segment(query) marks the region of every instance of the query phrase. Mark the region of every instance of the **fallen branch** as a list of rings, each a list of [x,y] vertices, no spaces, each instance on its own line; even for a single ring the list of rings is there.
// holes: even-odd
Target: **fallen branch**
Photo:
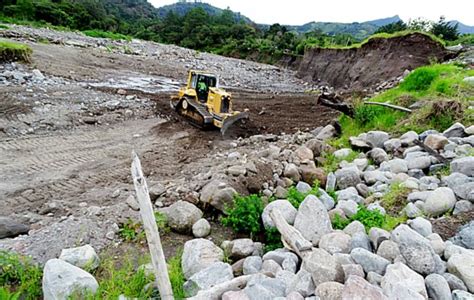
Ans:
[[[446,158],[439,154],[439,153],[423,143],[423,142],[419,140],[416,140],[415,139],[414,144],[420,147],[426,152],[435,157],[441,164],[448,165],[450,164],[450,160]]]
[[[225,282],[217,285],[207,290],[201,291],[194,297],[188,298],[188,300],[216,300],[221,299],[223,294],[229,291],[236,291],[244,288],[249,280],[253,275],[246,275],[235,278],[230,281]]]
[[[282,214],[278,209],[275,209],[270,212],[270,216],[273,222],[280,233],[282,237],[283,242],[292,250],[299,256],[303,259],[312,251],[312,243],[305,239],[301,233],[296,229],[292,226],[288,224]]]
[[[388,103],[376,102],[365,101],[364,104],[371,105],[373,105],[382,106],[409,113],[412,113],[412,110],[407,108],[391,104]]]
[[[152,205],[146,181],[142,171],[141,164],[137,154],[133,150],[132,155],[132,162],[131,171],[137,198],[140,208],[140,212],[142,219],[150,252],[157,285],[161,299],[166,300],[173,300],[174,298],[168,272],[165,258]]]

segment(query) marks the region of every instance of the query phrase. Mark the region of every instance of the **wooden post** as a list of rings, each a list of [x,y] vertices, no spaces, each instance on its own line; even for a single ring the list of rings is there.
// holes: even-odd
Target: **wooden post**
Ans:
[[[155,218],[152,204],[149,195],[149,193],[146,181],[142,171],[141,164],[137,154],[133,150],[132,155],[132,162],[131,171],[137,198],[140,208],[140,212],[144,227],[154,270],[155,275],[161,299],[166,300],[173,300],[174,298],[171,285],[169,278],[166,261],[162,247],[159,233]]]

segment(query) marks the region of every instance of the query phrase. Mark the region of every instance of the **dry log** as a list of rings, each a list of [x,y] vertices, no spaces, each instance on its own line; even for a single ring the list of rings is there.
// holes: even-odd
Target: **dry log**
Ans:
[[[398,110],[409,113],[412,113],[412,110],[404,107],[391,104],[387,103],[379,102],[375,102],[365,101],[364,104],[370,105],[374,105],[386,107],[393,109]]]
[[[142,171],[141,164],[137,154],[133,150],[132,155],[132,162],[131,171],[137,198],[140,208],[140,212],[144,227],[154,270],[156,280],[161,299],[168,300],[173,300],[174,298],[168,273],[166,261],[162,247],[157,225],[146,181]]]
[[[299,256],[303,259],[312,251],[312,243],[305,239],[301,233],[296,229],[292,226],[288,224],[280,211],[275,209],[270,212],[270,216],[273,222],[280,233],[282,237],[284,244],[288,246]]]
[[[215,286],[207,290],[198,292],[199,293],[195,296],[187,299],[189,300],[216,300],[220,299],[225,292],[230,291],[236,291],[244,288],[249,280],[253,275],[244,275],[246,276],[241,276],[233,279],[233,280],[222,283]]]

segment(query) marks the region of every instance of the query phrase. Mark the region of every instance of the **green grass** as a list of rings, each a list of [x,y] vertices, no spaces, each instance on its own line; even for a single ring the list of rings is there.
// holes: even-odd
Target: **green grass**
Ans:
[[[119,232],[119,236],[127,242],[141,242],[145,240],[145,233],[141,223],[133,221],[132,219],[128,219],[125,223],[120,226]],[[159,212],[155,212],[155,217],[156,223],[161,234],[165,234],[169,232],[170,228],[167,223],[167,219],[165,215]]]
[[[332,153],[324,153],[323,156],[324,160],[324,164],[322,166],[326,173],[333,172],[334,172],[338,169],[339,165],[342,161],[346,161],[350,163],[354,161],[359,155],[360,153],[356,151],[350,151],[352,152],[348,155],[344,157],[338,158]]]
[[[371,41],[378,39],[387,39],[399,37],[417,33],[427,36],[444,46],[446,45],[445,41],[434,35],[433,34],[421,31],[405,30],[406,31],[401,31],[393,33],[380,33],[374,34],[359,43],[354,43],[351,45],[347,46],[335,45],[331,45],[324,47],[315,46],[314,48],[333,49],[356,49],[361,47]]]
[[[106,38],[114,40],[120,40],[131,41],[132,38],[129,36],[123,34],[108,32],[97,30],[86,30],[82,32],[89,37],[100,38]]]
[[[0,40],[0,62],[21,61],[26,62],[30,62],[31,60],[32,49],[28,46],[23,44],[12,42],[4,40]]]
[[[41,298],[42,292],[41,282],[42,280],[42,271],[40,267],[35,264],[28,258],[17,255],[17,254],[4,251],[0,251],[0,299],[37,299]]]
[[[401,134],[407,131],[412,130],[419,132],[429,129],[435,129],[442,132],[457,121],[471,125],[474,121],[474,111],[467,109],[469,101],[474,101],[474,87],[462,81],[465,77],[474,76],[474,71],[452,64],[435,64],[418,68],[405,78],[401,84],[374,97],[369,101],[389,103],[406,107],[418,101],[424,101],[425,105],[421,109],[415,110],[410,114],[383,107],[364,104],[360,101],[354,101],[355,113],[354,120],[342,114],[339,120],[342,128],[342,135],[337,139],[330,141],[331,145],[337,148],[349,147],[349,137],[372,130],[381,130],[396,134]]]
[[[0,29],[9,29],[9,26],[2,24],[0,24]]]
[[[185,299],[185,293],[183,287],[186,280],[182,268],[181,261],[182,253],[182,249],[180,249],[175,256],[168,260],[168,270],[170,281],[172,286],[173,292],[175,299]]]
[[[410,192],[408,188],[403,187],[400,183],[394,183],[390,186],[390,190],[382,197],[381,204],[386,210],[388,213],[395,214],[402,210],[406,206],[407,202],[407,197]]]

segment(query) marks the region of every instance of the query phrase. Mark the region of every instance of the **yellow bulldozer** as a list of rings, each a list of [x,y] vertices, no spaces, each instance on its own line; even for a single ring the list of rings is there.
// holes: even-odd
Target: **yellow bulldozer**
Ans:
[[[237,111],[233,111],[231,94],[220,88],[219,87],[219,77],[209,72],[191,70],[188,74],[187,85],[179,90],[178,95],[172,97],[170,103],[172,108],[179,114],[183,116],[193,125],[202,129],[215,128],[220,128],[222,134],[224,135],[227,130],[231,125],[240,120],[249,118],[248,110],[241,112]]]

